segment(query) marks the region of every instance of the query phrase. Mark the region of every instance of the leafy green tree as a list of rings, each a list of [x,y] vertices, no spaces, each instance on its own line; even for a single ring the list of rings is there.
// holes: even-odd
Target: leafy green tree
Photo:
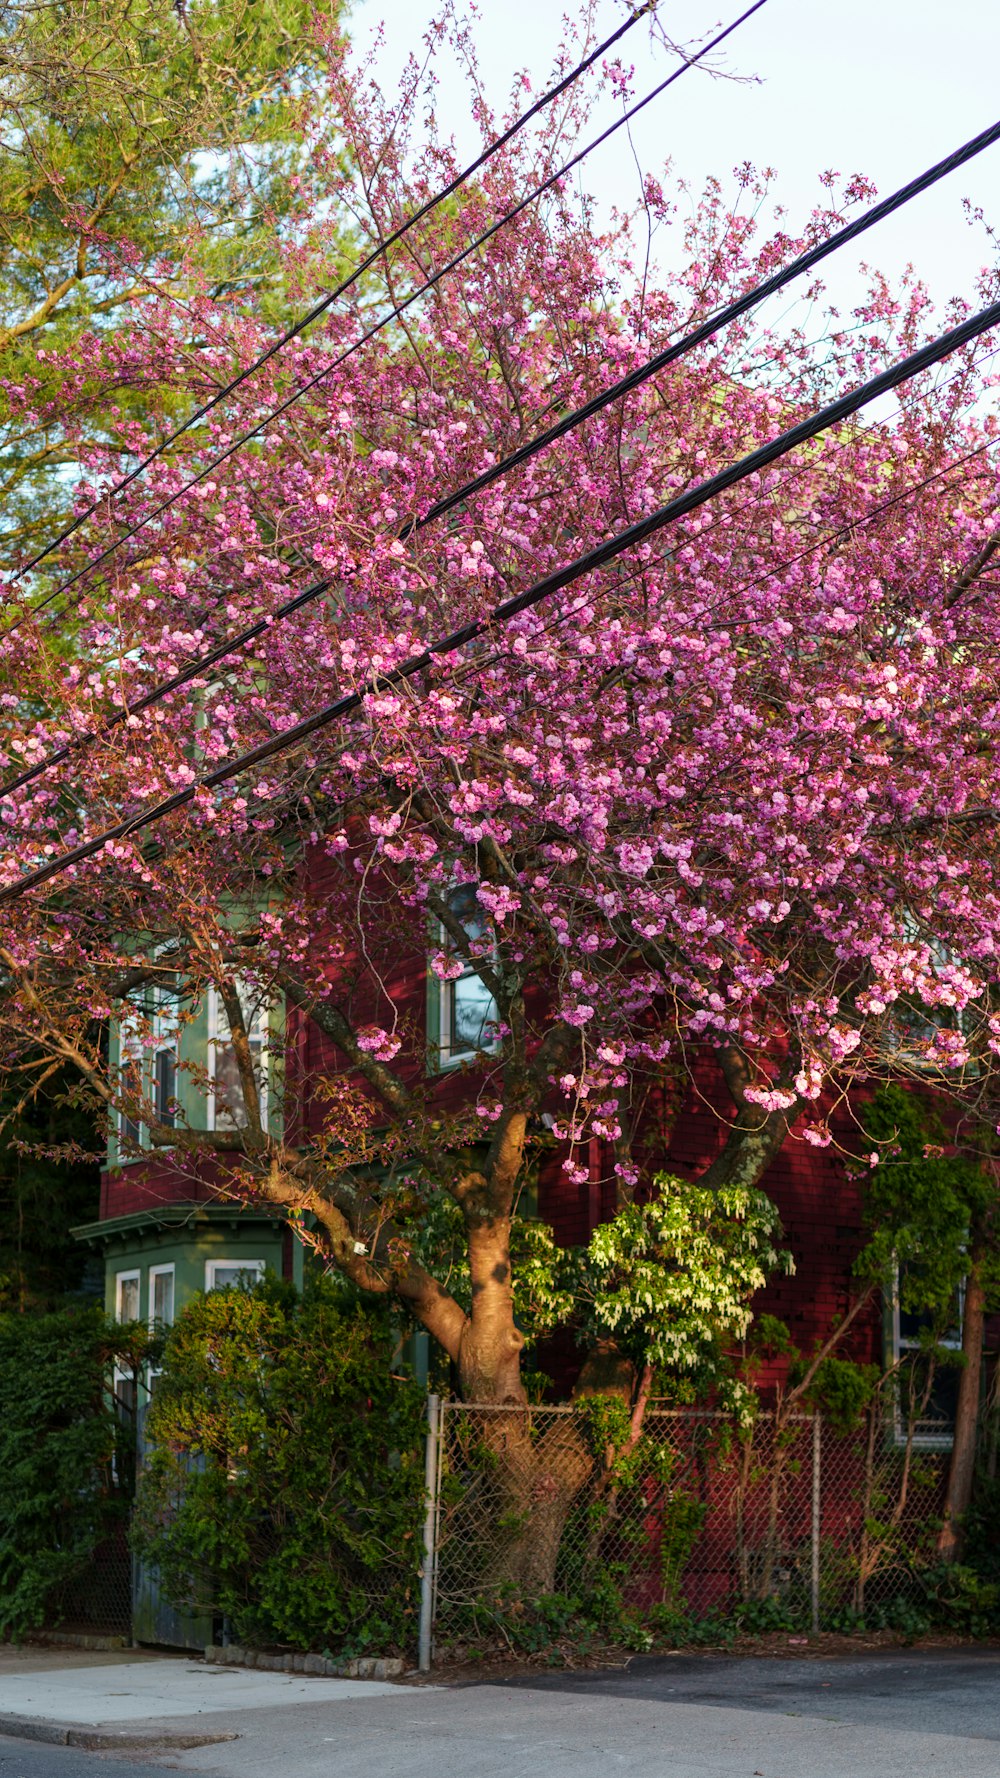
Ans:
[[[6,1103],[0,1102],[0,1312],[36,1312],[57,1309],[68,1293],[78,1292],[85,1282],[86,1254],[70,1233],[73,1226],[97,1218],[99,1198],[99,1129],[84,1095],[64,1068],[36,1085],[29,1075],[29,1091],[7,1095]],[[38,1065],[31,1072],[36,1078],[41,1071]]]
[[[165,1592],[178,1606],[225,1613],[239,1641],[282,1644],[301,1649],[410,1642],[415,1632],[424,1495],[423,1394],[393,1363],[396,1335],[386,1312],[360,1304],[343,1282],[320,1278],[299,1298],[291,1288],[270,1279],[252,1290],[229,1289],[198,1297],[185,1307],[170,1331],[146,1427],[153,1448],[140,1480],[134,1536],[139,1551],[157,1566]]]
[[[943,1557],[952,1558],[960,1552],[963,1518],[971,1502],[987,1311],[1000,1305],[1000,1192],[988,1151],[975,1153],[953,1143],[928,1097],[896,1084],[882,1088],[863,1110],[863,1127],[878,1145],[879,1160],[866,1181],[866,1211],[871,1233],[857,1269],[888,1292],[898,1288],[901,1309],[922,1318],[927,1356],[935,1363],[941,1340],[955,1324],[957,1303],[961,1297],[961,1357],[955,1429],[939,1548]]]
[[[59,1589],[83,1573],[98,1543],[127,1516],[129,1505],[127,1430],[118,1423],[107,1393],[107,1373],[114,1358],[138,1363],[146,1337],[143,1329],[109,1323],[99,1310],[34,1317],[0,1314],[0,1636],[20,1637],[40,1625],[58,1604]]]
[[[3,498],[0,564],[14,567],[48,538],[71,509],[70,490],[81,463],[98,447],[117,454],[136,445],[128,429],[153,417],[162,433],[233,367],[212,361],[212,309],[231,311],[245,293],[278,318],[286,300],[277,271],[280,235],[309,171],[302,152],[302,114],[322,59],[323,29],[333,30],[340,0],[20,0],[0,0],[0,492]],[[190,387],[165,379],[155,344],[166,315],[190,310]]]
[[[85,464],[93,474],[117,477],[240,366],[228,328],[246,300],[277,326],[300,297],[279,274],[279,241],[309,176],[301,136],[312,93],[328,73],[324,48],[335,34],[338,0],[0,0],[0,568],[14,569],[47,543],[76,510],[71,490]],[[91,1118],[66,1098],[66,1082],[28,1066],[0,1100],[0,1308],[51,1308],[80,1283],[83,1257],[68,1234],[72,1225],[97,1215],[97,1139]],[[165,372],[160,330],[170,324],[187,328],[187,376]],[[83,559],[72,539],[48,565],[61,577]],[[205,442],[201,426],[171,448],[183,454]],[[56,657],[68,646],[62,625],[48,642]]]

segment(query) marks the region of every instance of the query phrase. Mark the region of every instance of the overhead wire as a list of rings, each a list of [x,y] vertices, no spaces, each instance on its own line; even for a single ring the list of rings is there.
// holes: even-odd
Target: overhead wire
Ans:
[[[911,483],[891,496],[816,538],[791,555],[769,568],[768,573],[726,589],[733,598],[760,587],[809,556],[858,531],[939,481],[944,480],[989,451],[1000,447],[999,435],[990,438],[937,470]],[[669,561],[672,552],[668,551],[651,561],[647,560],[637,564],[597,591],[591,590],[532,631],[532,640],[551,634],[582,614],[598,600],[605,603],[644,576],[661,568]],[[450,690],[487,670],[504,657],[498,647],[489,654],[472,658],[456,670],[448,681]],[[369,787],[363,786],[324,805],[324,814],[342,813],[369,793]],[[727,630],[748,627],[745,623],[727,616],[723,621]],[[537,701],[520,712],[521,716],[539,713],[546,706]],[[340,757],[355,743],[347,738],[338,752]]]
[[[972,316],[738,460],[496,607],[491,613],[473,619],[386,672],[370,676],[363,685],[188,784],[155,804],[51,859],[0,890],[0,905],[8,904],[43,883],[97,854],[108,844],[128,838],[192,802],[202,792],[217,787],[294,746],[330,724],[359,709],[367,697],[384,692],[426,670],[437,657],[450,655],[645,541],[667,527],[834,426],[1000,324],[1000,300]]]
[[[727,589],[732,597],[757,589],[818,550],[832,546],[938,482],[954,476],[966,466],[1000,445],[1000,436],[993,436],[932,472],[818,537],[813,538],[799,550],[770,567],[766,573]],[[639,563],[596,592],[591,590],[575,603],[559,612],[532,632],[533,637],[551,633],[587,609],[598,597],[603,603],[647,574],[663,567],[673,553],[669,548],[663,555]],[[453,686],[488,669],[503,657],[499,648],[489,654],[473,658],[455,670],[448,683]],[[699,543],[703,543],[712,531],[760,503],[760,496],[756,496],[699,531]],[[332,807],[338,810],[348,807],[367,792],[359,789],[346,798],[338,799]],[[747,623],[728,615],[724,620],[726,629],[747,627]],[[341,755],[354,743],[347,739],[340,750]],[[996,346],[985,358],[995,357],[1000,348]],[[945,384],[964,372],[959,370],[945,380]],[[768,497],[773,496],[773,486],[769,486]]]
[[[836,253],[1000,139],[1000,119],[861,215],[796,257],[792,262],[743,294],[501,460],[437,501],[421,517],[408,519],[395,533],[395,540],[405,542],[528,461],[614,403],[621,400],[802,275]],[[0,788],[0,797],[12,794],[124,722],[147,709],[253,641],[339,584],[334,576],[313,582],[265,616],[195,657],[166,680],[153,687],[110,716],[94,732],[76,738],[37,761]]]
[[[570,88],[603,57],[645,16],[653,13],[658,0],[645,0],[632,8],[628,19],[526,110],[459,173],[393,230],[331,291],[327,293],[259,355],[194,410],[136,466],[113,487],[78,514],[62,532],[19,569],[12,582],[23,578],[80,529],[92,516],[131,485],[181,437],[307,329],[360,281],[363,276],[416,226],[472,178],[481,169],[552,102]]]
[[[386,327],[406,313],[408,309],[537,200],[574,170],[590,153],[594,152],[766,4],[767,0],[757,0],[720,33],[684,61],[682,65],[521,199],[398,303],[391,307],[347,348],[299,386],[286,399],[228,445],[171,494],[158,503],[65,580],[53,588],[11,624],[4,635],[10,636],[25,618],[49,605],[97,568],[127,542],[256,437]]]

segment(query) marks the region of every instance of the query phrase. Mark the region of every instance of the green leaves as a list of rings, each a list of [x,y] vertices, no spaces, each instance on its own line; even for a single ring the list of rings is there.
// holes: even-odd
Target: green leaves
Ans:
[[[59,0],[43,6],[1,8],[0,37],[0,474],[6,502],[0,545],[8,557],[49,537],[67,508],[68,482],[96,449],[113,469],[132,460],[137,429],[154,437],[191,408],[215,373],[205,360],[220,333],[189,306],[203,292],[224,312],[249,298],[273,320],[287,313],[288,293],[278,268],[281,236],[297,203],[297,182],[308,179],[299,138],[304,97],[320,56],[320,32],[333,29],[337,0],[191,0],[183,9],[170,0]],[[187,334],[187,375],[181,384],[157,365],[155,338],[173,304]],[[164,304],[144,353],[138,345],[156,303]]]
[[[0,1315],[0,1635],[17,1639],[44,1623],[60,1587],[83,1572],[98,1543],[128,1511],[127,1475],[131,1430],[117,1424],[107,1391],[107,1372],[114,1357],[139,1362],[141,1332],[108,1323],[101,1312],[94,1310],[37,1317]]]
[[[291,1288],[270,1279],[252,1291],[229,1289],[197,1298],[181,1313],[167,1341],[162,1374],[149,1416],[148,1433],[154,1447],[140,1482],[133,1542],[142,1555],[158,1567],[165,1592],[177,1606],[224,1612],[240,1641],[309,1648],[399,1644],[412,1640],[423,1509],[423,1396],[394,1363],[395,1334],[388,1316],[360,1306],[342,1282],[323,1279],[299,1299]]]
[[[998,1215],[998,1194],[986,1168],[962,1153],[947,1153],[948,1136],[928,1099],[901,1086],[884,1086],[862,1110],[864,1132],[880,1144],[880,1161],[865,1178],[864,1201],[870,1237],[855,1267],[857,1274],[891,1290],[899,1277],[900,1307],[905,1313],[925,1317],[928,1334],[940,1337],[954,1325],[958,1290],[969,1268],[970,1237],[974,1238],[988,1299],[1000,1300],[1000,1256],[990,1231]]]
[[[639,1365],[650,1364],[679,1383],[702,1390],[723,1378],[725,1348],[744,1336],[752,1319],[751,1297],[780,1265],[790,1265],[790,1257],[779,1250],[780,1220],[773,1204],[762,1192],[735,1186],[714,1193],[691,1182],[661,1173],[650,1202],[625,1205],[612,1220],[596,1229],[579,1265],[576,1292],[587,1338],[611,1337]]]

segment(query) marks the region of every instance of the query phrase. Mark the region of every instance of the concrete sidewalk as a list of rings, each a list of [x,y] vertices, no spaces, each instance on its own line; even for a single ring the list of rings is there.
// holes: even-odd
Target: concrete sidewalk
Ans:
[[[173,1770],[235,1778],[330,1778],[331,1772],[375,1778],[439,1778],[449,1770],[470,1778],[649,1778],[1000,1778],[1000,1650],[896,1651],[801,1660],[699,1656],[635,1661],[627,1671],[522,1676],[512,1683],[431,1687],[218,1669],[185,1659],[150,1655],[62,1656],[25,1650],[21,1662],[0,1661],[0,1709],[31,1698],[37,1721],[55,1737],[72,1720],[77,1745],[168,1759]]]
[[[302,1705],[337,1704],[353,1699],[381,1697],[397,1689],[384,1683],[267,1672],[209,1665],[194,1658],[128,1650],[104,1652],[29,1646],[0,1649],[0,1734],[90,1748],[188,1747],[238,1738],[243,1732],[247,1712],[278,1711],[283,1715]]]
[[[772,1700],[750,1698],[736,1662],[720,1664],[712,1703],[687,1698],[683,1673],[671,1677],[672,1689],[652,1687],[642,1696],[625,1674],[575,1675],[572,1687],[529,1679],[511,1687],[478,1685],[428,1692],[401,1687],[396,1696],[343,1706],[305,1707],[295,1713],[261,1712],[240,1742],[178,1753],[171,1761],[178,1769],[230,1778],[330,1778],[331,1773],[368,1778],[438,1778],[451,1771],[468,1778],[756,1778],[1000,1778],[1000,1725],[996,1710],[1000,1663],[984,1664],[948,1704],[949,1687],[937,1690],[931,1669],[922,1672],[927,1696],[911,1713],[892,1709],[896,1669],[892,1660],[858,1667],[852,1684],[826,1685],[839,1661],[802,1662],[796,1695],[781,1688]],[[979,1700],[976,1712],[969,1711],[970,1683]]]

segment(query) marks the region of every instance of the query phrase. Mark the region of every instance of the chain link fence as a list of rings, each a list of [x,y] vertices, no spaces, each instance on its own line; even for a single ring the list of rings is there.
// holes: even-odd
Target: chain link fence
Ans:
[[[700,1619],[774,1601],[786,1620],[813,1630],[872,1615],[911,1592],[920,1562],[931,1558],[948,1457],[948,1439],[934,1421],[899,1425],[888,1393],[881,1393],[859,1431],[840,1433],[818,1415],[759,1415],[751,1429],[741,1430],[729,1416],[649,1405],[638,1442],[614,1444],[594,1406],[504,1409],[445,1402],[431,1417],[436,1454],[427,1471],[433,1485],[430,1609],[439,1642],[485,1633],[526,1602],[561,1594],[600,1612],[602,1599],[655,1626],[680,1615]]]
[[[115,1455],[104,1477],[103,1492],[105,1532],[82,1565],[52,1593],[47,1606],[46,1627],[60,1634],[132,1640],[134,1595],[133,1562],[129,1534],[136,1479],[137,1415],[134,1390],[124,1392],[116,1385],[113,1398],[117,1427]]]
[[[744,1431],[726,1414],[649,1405],[639,1439],[630,1450],[600,1403],[511,1409],[433,1400],[426,1452],[427,1512],[422,1590],[409,1552],[385,1550],[377,1569],[356,1574],[347,1617],[372,1626],[381,1622],[395,1645],[405,1618],[426,1662],[431,1644],[494,1640],[513,1614],[556,1598],[577,1602],[593,1623],[623,1612],[655,1632],[682,1618],[704,1621],[750,1607],[779,1607],[783,1620],[805,1629],[836,1628],[892,1608],[919,1588],[920,1563],[932,1560],[949,1452],[948,1429],[933,1421],[901,1422],[890,1391],[882,1390],[859,1429],[846,1434],[818,1415],[762,1414]],[[155,1574],[134,1566],[124,1518],[79,1575],[60,1590],[49,1621],[68,1631],[129,1637],[187,1647],[211,1641],[211,1602],[192,1597],[178,1614],[162,1598]],[[292,1528],[261,1523],[259,1559],[283,1544]]]
[[[128,1523],[124,1520],[95,1548],[85,1567],[59,1588],[50,1601],[46,1619],[47,1627],[62,1635],[121,1639],[131,1643],[133,1632],[133,1562],[128,1540]]]

